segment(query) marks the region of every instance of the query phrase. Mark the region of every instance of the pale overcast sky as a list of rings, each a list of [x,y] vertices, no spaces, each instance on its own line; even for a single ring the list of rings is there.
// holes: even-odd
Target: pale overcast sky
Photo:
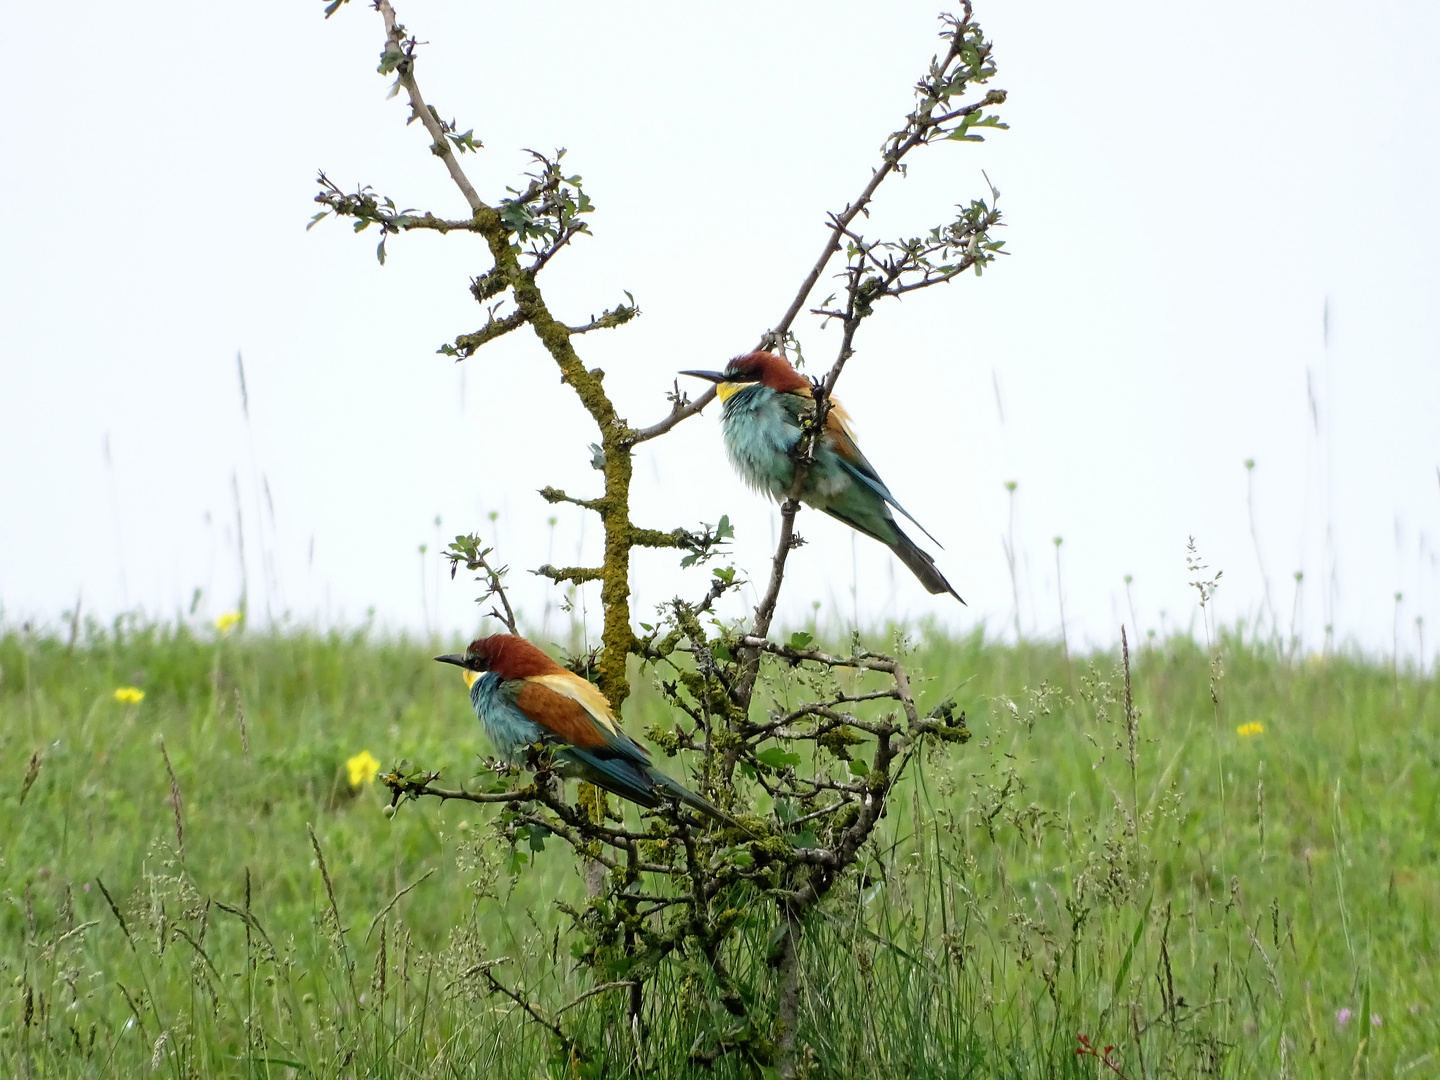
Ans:
[[[925,594],[883,548],[806,512],[786,617],[907,618],[1013,634],[1006,481],[1013,481],[1022,630],[1059,635],[1054,537],[1062,536],[1064,612],[1072,642],[1111,643],[1133,610],[1141,632],[1192,623],[1186,538],[1224,575],[1217,611],[1226,623],[1267,610],[1288,630],[1303,570],[1297,622],[1313,648],[1332,616],[1339,640],[1415,652],[1422,615],[1430,654],[1440,633],[1440,214],[1437,207],[1440,6],[1414,3],[1259,2],[1228,9],[1179,4],[980,0],[975,13],[994,41],[1010,129],[979,145],[939,144],[915,156],[909,177],[883,187],[868,235],[915,234],[985,189],[982,168],[1001,192],[1009,256],[989,273],[887,305],[864,328],[839,388],[866,451],[902,502],[946,545],[938,562],[971,606]],[[326,22],[317,3],[101,5],[58,1],[9,9],[11,103],[0,116],[0,190],[8,209],[0,287],[0,606],[5,620],[56,623],[77,598],[97,617],[133,609],[171,618],[202,588],[196,619],[233,607],[240,591],[237,500],[255,625],[288,611],[295,621],[405,629],[475,630],[474,588],[440,579],[435,539],[475,528],[495,537],[527,617],[557,639],[567,619],[529,568],[598,554],[597,522],[539,501],[537,487],[598,491],[586,448],[596,435],[530,332],[515,333],[458,367],[434,350],[484,320],[465,286],[488,262],[474,237],[400,236],[377,265],[374,236],[328,221],[307,233],[316,170],[450,217],[464,204],[375,67],[383,37],[378,14],[358,0]],[[429,100],[487,145],[464,165],[491,202],[525,169],[524,147],[565,148],[597,206],[592,229],[544,275],[552,307],[575,323],[633,292],[645,315],[629,327],[579,340],[632,423],[656,421],[676,369],[720,366],[776,321],[821,245],[823,216],[858,192],[937,42],[934,3],[542,4],[515,6],[400,0],[400,16],[425,43],[418,72]],[[640,452],[634,491],[639,521],[660,528],[732,517],[738,565],[761,578],[779,515],[728,470],[714,409]],[[677,588],[702,593],[706,570],[678,574],[671,554],[636,559],[637,620]],[[827,362],[839,333],[800,324],[806,355]],[[250,421],[243,416],[236,355],[243,353]],[[1253,459],[1253,534],[1247,504],[1246,459]]]

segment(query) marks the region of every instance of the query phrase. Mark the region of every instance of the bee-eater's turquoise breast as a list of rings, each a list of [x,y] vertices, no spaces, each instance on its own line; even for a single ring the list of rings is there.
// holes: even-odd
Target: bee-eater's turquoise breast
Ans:
[[[498,755],[510,761],[516,760],[527,747],[544,740],[545,732],[516,706],[513,692],[496,672],[487,672],[474,681],[469,690],[472,706],[487,737]]]
[[[750,486],[778,500],[786,497],[794,480],[795,466],[791,455],[801,434],[800,412],[811,404],[808,398],[779,392],[756,382],[726,397],[722,418],[722,431],[728,455],[733,466]],[[830,438],[826,435],[820,439],[815,449],[815,459],[807,475],[801,496],[804,501],[822,506],[848,486],[849,482]]]

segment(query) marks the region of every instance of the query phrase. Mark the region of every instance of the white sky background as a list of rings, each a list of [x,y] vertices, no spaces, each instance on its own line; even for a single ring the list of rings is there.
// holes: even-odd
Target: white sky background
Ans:
[[[927,596],[883,548],[807,511],[788,589],[788,620],[892,616],[1013,633],[1005,481],[1015,479],[1023,631],[1059,635],[1054,538],[1060,534],[1070,642],[1111,643],[1129,617],[1122,576],[1129,573],[1141,631],[1192,624],[1186,536],[1225,577],[1216,602],[1222,622],[1255,617],[1266,594],[1247,517],[1245,458],[1253,458],[1255,524],[1279,624],[1288,629],[1301,569],[1299,624],[1310,647],[1321,644],[1333,550],[1336,637],[1388,653],[1398,610],[1402,652],[1440,637],[1440,213],[1437,208],[1440,7],[1419,4],[1253,3],[1233,14],[1187,5],[982,0],[976,13],[995,44],[1010,131],[917,152],[908,179],[886,182],[867,235],[917,234],[984,189],[983,168],[1001,191],[1009,256],[989,273],[881,306],[839,386],[868,454],[901,500],[946,546],[938,561],[971,606]],[[599,558],[598,522],[533,494],[543,484],[597,494],[586,447],[597,435],[528,328],[457,366],[434,349],[485,320],[465,286],[489,264],[474,237],[393,237],[383,269],[373,255],[378,234],[327,221],[306,234],[317,167],[347,188],[366,182],[403,205],[463,217],[463,201],[375,67],[383,38],[379,16],[357,0],[327,23],[316,4],[153,4],[140,19],[125,5],[29,3],[7,11],[11,97],[0,119],[0,190],[7,210],[0,275],[0,602],[5,620],[55,624],[80,595],[86,613],[174,616],[203,588],[197,619],[233,606],[239,594],[236,494],[243,523],[252,615],[330,626],[375,619],[386,629],[475,629],[474,588],[440,580],[436,538],[475,528],[496,539],[524,613],[558,639],[567,620],[529,567]],[[490,202],[527,167],[521,147],[565,148],[598,208],[591,229],[542,276],[553,311],[577,323],[633,292],[645,314],[629,327],[576,340],[632,424],[657,421],[675,369],[720,366],[778,319],[823,242],[823,215],[858,193],[936,44],[935,2],[875,4],[534,4],[522,26],[495,5],[409,1],[399,14],[425,42],[418,73],[428,100],[487,144],[463,163]],[[730,473],[713,409],[639,452],[634,494],[636,520],[663,529],[731,516],[739,565],[763,581],[778,514]],[[673,552],[636,557],[637,619],[678,588],[699,596],[709,570],[677,573]],[[828,365],[839,329],[798,326],[812,369]],[[235,353],[243,352],[251,422],[242,415]]]

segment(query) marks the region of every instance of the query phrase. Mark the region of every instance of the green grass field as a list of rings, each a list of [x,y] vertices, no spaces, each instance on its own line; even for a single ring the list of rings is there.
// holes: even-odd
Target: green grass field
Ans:
[[[932,757],[895,803],[861,880],[837,889],[829,918],[807,928],[801,1043],[808,1077],[981,1076],[1428,1076],[1440,1073],[1440,961],[1437,953],[1440,706],[1432,679],[1348,657],[1289,661],[1270,647],[1224,638],[1217,668],[1205,650],[1181,638],[1132,656],[1137,730],[1133,771],[1118,655],[1065,659],[1057,648],[936,639],[913,649],[922,708],[953,692],[967,710],[973,741]],[[386,767],[404,757],[465,781],[485,747],[456,674],[429,661],[435,646],[354,636],[262,636],[130,627],[67,641],[7,630],[0,639],[0,1069],[7,1076],[469,1077],[747,1075],[738,1062],[689,1065],[695,1037],[718,1023],[678,962],[650,987],[643,1040],[617,1023],[618,995],[590,990],[569,954],[559,900],[584,907],[585,881],[568,849],[552,843],[522,866],[492,840],[486,807],[420,802],[386,817],[383,786],[350,783],[346,760],[367,750]],[[556,1056],[554,1040],[508,999],[488,996],[479,973],[486,964],[501,980],[606,1053],[585,1066]],[[732,963],[763,974],[769,913],[756,909]],[[666,719],[641,678],[624,713],[632,733]],[[180,796],[181,850],[167,758]],[[116,700],[129,685],[144,691],[138,704]]]

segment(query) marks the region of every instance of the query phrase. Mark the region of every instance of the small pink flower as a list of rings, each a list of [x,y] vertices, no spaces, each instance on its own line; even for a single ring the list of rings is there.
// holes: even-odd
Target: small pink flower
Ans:
[[[1352,1010],[1347,1007],[1343,1007],[1336,1012],[1336,1021],[1338,1026],[1342,1028],[1347,1026],[1352,1017]]]
[[[1372,1026],[1377,1028],[1382,1026],[1382,1019],[1379,1013],[1372,1014],[1370,1019]]]

